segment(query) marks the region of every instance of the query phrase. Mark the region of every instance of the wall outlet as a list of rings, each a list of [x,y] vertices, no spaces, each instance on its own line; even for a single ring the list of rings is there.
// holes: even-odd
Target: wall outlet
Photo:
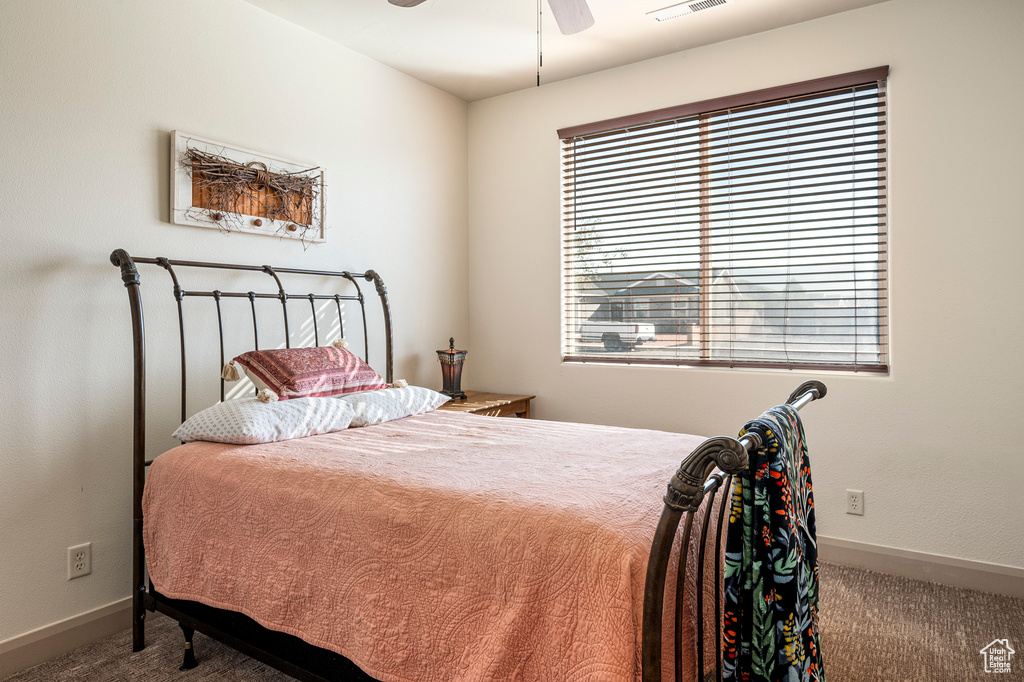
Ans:
[[[68,548],[68,580],[91,574],[91,543],[87,543]]]
[[[857,490],[847,489],[847,513],[855,515],[864,515],[864,492],[861,490]]]

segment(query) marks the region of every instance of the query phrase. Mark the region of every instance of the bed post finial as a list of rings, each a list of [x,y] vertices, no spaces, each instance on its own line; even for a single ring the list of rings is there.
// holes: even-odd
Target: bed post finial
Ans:
[[[743,444],[731,437],[719,436],[704,441],[682,462],[679,468],[668,484],[668,491],[663,500],[667,506],[678,511],[698,511],[704,496],[704,484],[713,465],[730,474],[739,474],[746,470],[748,463],[748,453]]]
[[[388,298],[387,288],[379,274],[373,270],[367,270],[362,276],[367,282],[372,281],[381,302],[385,326],[386,378],[386,382],[390,384],[394,381],[393,360],[393,347],[391,313]],[[365,330],[365,312],[364,314],[364,332]]]
[[[814,399],[817,400],[826,396],[827,388],[825,384],[816,380],[809,380],[799,385],[790,395],[786,402],[788,404],[792,404],[802,395],[812,390],[816,392]]]
[[[383,297],[387,295],[387,289],[378,273],[373,270],[367,270],[363,275],[365,280],[373,282],[378,295]]]
[[[125,249],[115,249],[110,256],[110,262],[115,266],[120,268],[123,282],[126,287],[136,284],[140,284],[140,280],[136,265]]]

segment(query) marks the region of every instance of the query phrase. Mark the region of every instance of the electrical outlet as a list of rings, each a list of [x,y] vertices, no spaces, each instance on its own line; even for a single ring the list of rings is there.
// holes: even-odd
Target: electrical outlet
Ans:
[[[68,580],[91,574],[91,543],[87,543],[68,548]]]
[[[864,492],[861,490],[857,490],[847,489],[847,513],[855,515],[864,515],[864,508],[865,504],[864,499]]]

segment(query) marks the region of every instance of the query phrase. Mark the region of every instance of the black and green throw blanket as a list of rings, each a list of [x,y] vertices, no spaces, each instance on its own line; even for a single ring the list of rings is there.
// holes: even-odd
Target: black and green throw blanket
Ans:
[[[825,680],[818,634],[818,571],[811,478],[804,432],[797,410],[788,405],[776,406],[745,426],[741,433],[758,432],[764,445],[752,455],[748,472],[734,479],[726,546],[725,595],[723,642],[723,680],[738,682],[812,682]]]

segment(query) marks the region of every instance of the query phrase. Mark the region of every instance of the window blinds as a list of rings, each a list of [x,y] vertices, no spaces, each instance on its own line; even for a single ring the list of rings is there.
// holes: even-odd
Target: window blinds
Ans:
[[[569,361],[887,371],[886,123],[885,90],[888,67],[881,68],[561,130],[563,156],[563,358]]]

